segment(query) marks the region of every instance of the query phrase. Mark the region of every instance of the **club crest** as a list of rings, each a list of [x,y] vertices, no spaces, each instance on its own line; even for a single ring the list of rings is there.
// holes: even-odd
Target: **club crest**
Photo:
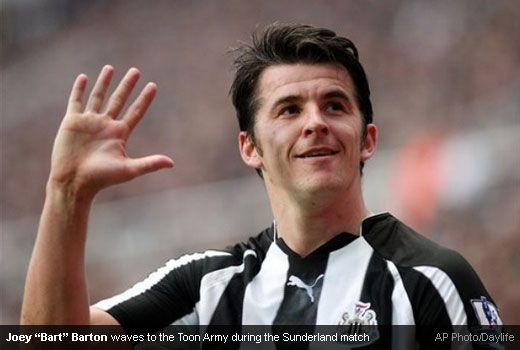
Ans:
[[[339,320],[337,329],[339,334],[350,335],[359,334],[368,334],[370,341],[368,342],[353,343],[349,342],[352,347],[364,346],[373,342],[379,339],[379,335],[377,317],[375,311],[370,308],[371,304],[359,301],[355,303],[353,312],[344,312]]]

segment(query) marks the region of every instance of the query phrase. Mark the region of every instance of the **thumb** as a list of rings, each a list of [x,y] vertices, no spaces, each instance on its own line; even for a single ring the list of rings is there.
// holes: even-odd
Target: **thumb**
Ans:
[[[145,157],[133,159],[128,159],[127,164],[128,168],[132,174],[136,177],[141,175],[159,170],[165,168],[170,168],[174,166],[174,161],[170,158],[166,156],[160,155],[154,155]]]

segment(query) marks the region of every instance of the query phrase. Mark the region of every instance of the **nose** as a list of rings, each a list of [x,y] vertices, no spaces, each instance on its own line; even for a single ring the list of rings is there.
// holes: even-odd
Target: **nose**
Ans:
[[[309,112],[304,125],[303,132],[304,136],[310,136],[314,134],[314,136],[324,136],[328,135],[330,131],[329,126],[322,114],[320,110],[314,110]]]

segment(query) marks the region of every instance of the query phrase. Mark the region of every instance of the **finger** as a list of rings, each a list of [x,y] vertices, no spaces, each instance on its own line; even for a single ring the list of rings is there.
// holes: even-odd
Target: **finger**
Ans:
[[[112,77],[113,75],[114,69],[111,65],[107,65],[103,67],[100,73],[93,89],[91,93],[85,110],[93,112],[99,112],[100,110]]]
[[[136,84],[138,79],[139,79],[140,73],[136,68],[131,68],[126,74],[110,98],[108,102],[106,113],[113,118],[116,118],[119,114]]]
[[[134,102],[129,108],[122,120],[126,122],[131,130],[135,127],[142,118],[156,95],[157,87],[155,83],[148,83]]]
[[[85,74],[80,74],[76,79],[73,85],[69,98],[67,108],[67,114],[74,113],[81,113],[83,95],[87,84],[88,78]]]
[[[145,157],[134,159],[128,159],[128,167],[130,171],[135,177],[159,170],[165,168],[170,168],[174,166],[174,162],[171,158],[161,155],[153,155]]]

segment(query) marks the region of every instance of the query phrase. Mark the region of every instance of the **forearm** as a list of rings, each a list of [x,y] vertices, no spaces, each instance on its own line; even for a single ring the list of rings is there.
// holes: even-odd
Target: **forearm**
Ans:
[[[89,324],[89,304],[85,271],[85,252],[87,223],[91,204],[91,200],[86,198],[80,199],[77,194],[60,187],[48,184],[46,197],[35,245],[28,271],[22,308],[21,324]]]
[[[109,99],[103,112],[101,108],[114,71],[112,66],[104,66],[84,108],[83,99],[88,78],[82,73],[76,78],[69,99],[66,112],[55,139],[51,160],[51,169],[44,207],[33,253],[29,266],[22,309],[21,322],[25,324],[89,324],[89,304],[85,271],[85,252],[87,225],[90,208],[95,194],[107,187],[128,181],[138,176],[164,168],[173,166],[173,161],[166,156],[155,155],[139,158],[128,158],[126,151],[128,137],[144,115],[156,94],[156,84],[148,83],[136,99],[119,119],[120,114],[139,78],[140,72],[134,68],[129,70]],[[113,324],[117,322],[107,314],[100,311],[93,313],[92,323]]]

